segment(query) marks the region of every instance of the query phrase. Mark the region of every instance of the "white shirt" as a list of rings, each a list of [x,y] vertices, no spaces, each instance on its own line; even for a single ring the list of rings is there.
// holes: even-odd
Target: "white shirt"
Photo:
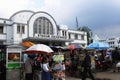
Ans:
[[[44,63],[43,65],[42,63],[42,69],[46,72],[50,71],[49,70],[49,66],[48,63]]]

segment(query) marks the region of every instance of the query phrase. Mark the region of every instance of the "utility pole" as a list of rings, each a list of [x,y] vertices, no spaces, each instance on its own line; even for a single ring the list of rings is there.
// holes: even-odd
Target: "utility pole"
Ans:
[[[77,16],[76,18],[76,27],[77,31],[79,26]]]

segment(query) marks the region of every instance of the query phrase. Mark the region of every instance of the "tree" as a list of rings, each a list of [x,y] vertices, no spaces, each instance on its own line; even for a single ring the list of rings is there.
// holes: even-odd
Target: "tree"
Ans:
[[[89,27],[88,29],[88,26],[82,26],[84,27],[79,27],[78,30],[83,31],[85,31],[87,34],[87,39],[89,45],[92,41],[92,31]]]

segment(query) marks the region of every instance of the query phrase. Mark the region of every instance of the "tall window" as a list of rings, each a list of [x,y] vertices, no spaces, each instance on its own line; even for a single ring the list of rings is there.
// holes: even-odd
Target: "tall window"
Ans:
[[[62,36],[64,36],[64,29],[62,32]]]
[[[0,25],[0,33],[3,33],[3,25]]]
[[[81,40],[84,40],[84,35],[81,35]]]
[[[67,36],[67,33],[64,29],[62,32],[62,36]]]
[[[48,18],[43,17],[39,17],[39,18],[35,20],[34,25],[34,34],[37,34],[35,33],[40,34],[48,34],[53,35],[53,26],[50,21],[51,20],[46,19]]]
[[[75,39],[78,39],[78,34],[75,34]]]
[[[19,33],[24,34],[25,32],[25,25],[21,24],[17,24],[17,33]]]
[[[22,25],[22,33],[25,33],[25,27],[26,26]]]
[[[71,34],[69,32],[68,36],[69,34],[69,39],[71,39]]]

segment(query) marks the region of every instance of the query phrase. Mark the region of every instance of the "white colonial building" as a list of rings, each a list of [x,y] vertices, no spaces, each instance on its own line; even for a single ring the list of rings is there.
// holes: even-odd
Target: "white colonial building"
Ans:
[[[87,36],[86,32],[79,31],[75,30],[71,30],[67,28],[69,27],[65,25],[58,25],[55,20],[51,15],[47,13],[42,11],[36,12],[28,10],[23,10],[18,12],[17,12],[14,14],[8,19],[0,18],[0,44],[5,45],[19,44],[24,41],[30,41],[34,43],[42,43],[48,45],[57,45],[61,46],[63,45],[67,45],[71,43],[77,43],[82,45],[86,47],[87,45]]]
[[[108,37],[107,42],[111,48],[115,48],[116,47],[120,48],[120,38],[116,37],[111,37],[113,38],[109,38]]]

